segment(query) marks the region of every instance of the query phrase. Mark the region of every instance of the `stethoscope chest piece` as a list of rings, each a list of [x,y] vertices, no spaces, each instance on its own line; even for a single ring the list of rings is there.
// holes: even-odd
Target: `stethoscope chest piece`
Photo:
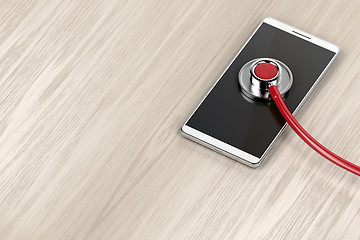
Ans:
[[[269,101],[271,98],[268,89],[271,85],[276,85],[282,97],[285,97],[289,91],[292,85],[293,81],[293,76],[289,68],[285,64],[278,60],[270,58],[258,58],[250,61],[243,66],[240,70],[238,76],[241,89],[242,93],[247,97],[254,100],[265,100]]]

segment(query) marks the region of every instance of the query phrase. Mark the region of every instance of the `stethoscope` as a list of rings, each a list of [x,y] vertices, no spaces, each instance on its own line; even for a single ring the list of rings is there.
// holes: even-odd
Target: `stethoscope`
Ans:
[[[297,134],[301,138],[312,148],[321,155],[330,161],[348,171],[360,176],[360,167],[342,158],[329,150],[317,141],[301,126],[293,116],[287,107],[283,99],[286,97],[290,90],[293,83],[293,76],[291,70],[281,61],[271,58],[258,58],[250,61],[243,66],[239,72],[239,83],[243,94],[251,100],[268,102],[273,100],[283,117],[289,125]]]

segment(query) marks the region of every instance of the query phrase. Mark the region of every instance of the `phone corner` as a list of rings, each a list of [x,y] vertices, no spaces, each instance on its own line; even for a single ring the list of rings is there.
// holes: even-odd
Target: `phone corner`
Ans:
[[[186,136],[187,135],[186,130],[186,124],[183,124],[179,130],[181,135]]]
[[[246,165],[249,166],[249,167],[254,169],[259,167],[261,165],[262,161],[261,157],[260,159],[259,157],[258,161],[254,162],[251,162]]]
[[[268,16],[264,18],[263,21],[264,22],[270,23],[277,22],[279,21],[272,17],[268,17]]]
[[[248,167],[253,169],[257,168],[261,165],[263,158],[259,158],[252,155],[251,156],[243,157],[229,153],[225,151],[222,155],[224,155]]]

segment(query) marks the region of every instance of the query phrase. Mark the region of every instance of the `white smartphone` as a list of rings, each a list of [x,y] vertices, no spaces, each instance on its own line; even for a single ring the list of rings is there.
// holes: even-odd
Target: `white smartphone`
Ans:
[[[293,84],[288,96],[284,99],[290,111],[294,113],[339,52],[339,47],[274,19],[266,18],[257,28],[226,69],[196,109],[181,128],[181,132],[187,137],[219,153],[227,156],[251,167],[257,167],[271,147],[284,128],[286,123],[277,109],[274,103],[264,104],[248,101],[246,97],[242,96],[238,80],[238,74],[243,65],[252,59],[266,57],[278,59],[289,67],[293,75]]]

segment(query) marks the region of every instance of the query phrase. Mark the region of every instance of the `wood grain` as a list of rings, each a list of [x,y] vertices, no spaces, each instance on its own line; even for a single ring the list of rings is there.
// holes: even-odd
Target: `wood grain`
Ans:
[[[258,169],[251,169],[183,138],[178,130],[259,23],[266,17],[273,17],[341,46],[341,53],[297,115],[303,126],[326,146],[355,163],[360,164],[359,92],[360,46],[360,4],[357,0],[345,1],[294,1],[286,0],[264,1],[245,0],[211,1],[202,0],[140,1],[115,0],[93,1],[69,0],[37,1],[33,0],[21,1],[1,1],[0,21],[0,239],[360,239],[360,179],[329,163],[308,148],[288,128],[284,133]]]

